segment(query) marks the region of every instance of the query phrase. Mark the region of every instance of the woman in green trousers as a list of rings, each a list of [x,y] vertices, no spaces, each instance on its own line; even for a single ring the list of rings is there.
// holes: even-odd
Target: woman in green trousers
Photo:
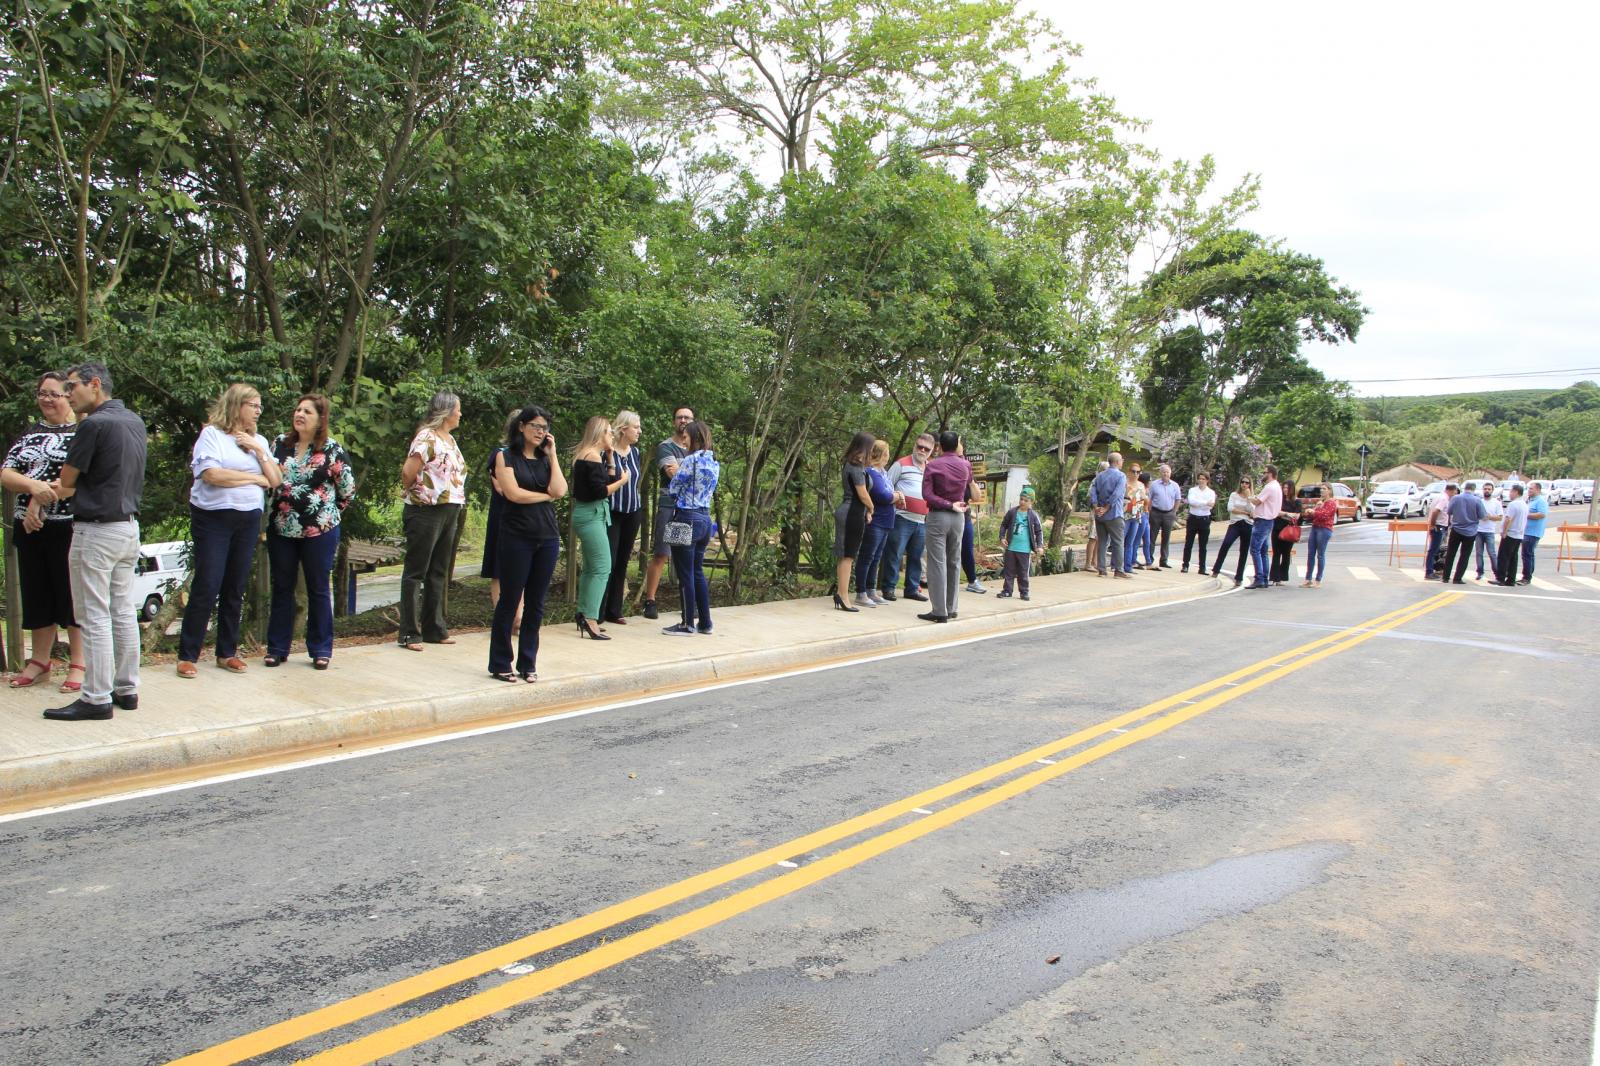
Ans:
[[[578,586],[578,609],[576,624],[579,633],[594,639],[610,639],[598,626],[612,565],[608,530],[611,520],[610,496],[628,484],[629,472],[619,469],[614,449],[613,428],[606,417],[596,415],[587,422],[583,435],[574,453],[571,479],[574,532],[581,546],[582,561]]]

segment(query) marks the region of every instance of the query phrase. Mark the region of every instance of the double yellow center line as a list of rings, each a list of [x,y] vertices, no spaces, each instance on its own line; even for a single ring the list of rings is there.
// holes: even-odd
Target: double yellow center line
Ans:
[[[656,890],[175,1060],[171,1066],[229,1066],[366,1018],[683,901],[909,815],[920,817],[775,877],[560,962],[304,1059],[306,1063],[348,1066],[373,1062],[581,979],[797,891],[1023,793],[1081,767],[1164,732],[1254,690],[1458,600],[1462,594],[1443,591],[1417,603],[1320,638],[900,800]],[[932,806],[1112,733],[1118,734],[929,814]]]

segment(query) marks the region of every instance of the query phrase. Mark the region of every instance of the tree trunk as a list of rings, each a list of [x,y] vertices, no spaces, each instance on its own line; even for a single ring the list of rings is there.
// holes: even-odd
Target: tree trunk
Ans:
[[[272,266],[268,256],[263,229],[240,159],[237,146],[231,134],[225,133],[222,138],[225,155],[245,225],[246,245],[267,314],[269,325],[274,341],[280,345],[287,345],[287,339]],[[280,352],[280,367],[284,370],[292,370],[292,354],[285,349]]]

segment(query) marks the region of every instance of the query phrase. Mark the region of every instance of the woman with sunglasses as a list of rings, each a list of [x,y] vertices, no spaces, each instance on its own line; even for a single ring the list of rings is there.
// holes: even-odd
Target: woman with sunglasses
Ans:
[[[212,612],[217,618],[214,653],[217,666],[238,674],[248,669],[237,653],[244,594],[261,529],[266,491],[277,489],[282,473],[266,439],[257,430],[263,404],[258,391],[248,384],[229,385],[210,410],[209,420],[193,447],[191,467],[194,479],[190,494],[192,552],[190,593],[182,621],[176,670],[180,678],[193,679]]]
[[[492,622],[488,670],[498,680],[512,683],[537,681],[536,662],[545,601],[560,551],[559,528],[553,502],[565,495],[569,487],[560,467],[549,412],[538,405],[523,407],[507,437],[505,450],[496,453],[494,479],[504,501],[497,543],[497,570],[501,587]],[[511,638],[519,601],[521,612],[514,671]]]
[[[1234,579],[1235,588],[1242,585],[1251,539],[1254,506],[1250,501],[1253,486],[1251,478],[1241,478],[1237,489],[1230,494],[1228,502],[1228,524],[1222,544],[1215,558],[1212,577],[1219,577],[1230,549],[1236,540],[1240,542],[1240,555]]]
[[[72,540],[73,523],[70,499],[59,499],[55,488],[76,428],[76,417],[67,398],[66,375],[51,371],[38,378],[35,398],[41,417],[11,446],[0,469],[0,485],[18,495],[12,522],[22,603],[22,628],[31,632],[32,657],[8,684],[13,689],[48,683],[53,669],[52,653],[59,629],[65,628],[69,647],[68,672],[59,692],[80,692],[84,673],[81,633],[74,620],[68,556]]]

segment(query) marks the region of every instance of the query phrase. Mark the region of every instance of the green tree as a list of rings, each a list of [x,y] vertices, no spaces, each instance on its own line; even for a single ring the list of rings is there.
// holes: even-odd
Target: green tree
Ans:
[[[1165,325],[1150,354],[1148,373],[1143,382],[1143,399],[1158,425],[1200,427],[1202,418],[1218,408],[1221,428],[1231,424],[1241,404],[1261,394],[1306,380],[1309,375],[1300,348],[1307,342],[1335,343],[1355,339],[1366,313],[1355,291],[1337,284],[1318,259],[1290,251],[1255,234],[1237,229],[1205,240],[1148,279],[1145,298],[1159,309]],[[1214,442],[1194,441],[1192,476],[1209,467],[1222,442],[1220,428]]]
[[[1298,384],[1278,397],[1256,427],[1256,438],[1270,449],[1275,461],[1288,473],[1313,465],[1330,472],[1345,454],[1355,423],[1356,406],[1348,386],[1341,382]]]

